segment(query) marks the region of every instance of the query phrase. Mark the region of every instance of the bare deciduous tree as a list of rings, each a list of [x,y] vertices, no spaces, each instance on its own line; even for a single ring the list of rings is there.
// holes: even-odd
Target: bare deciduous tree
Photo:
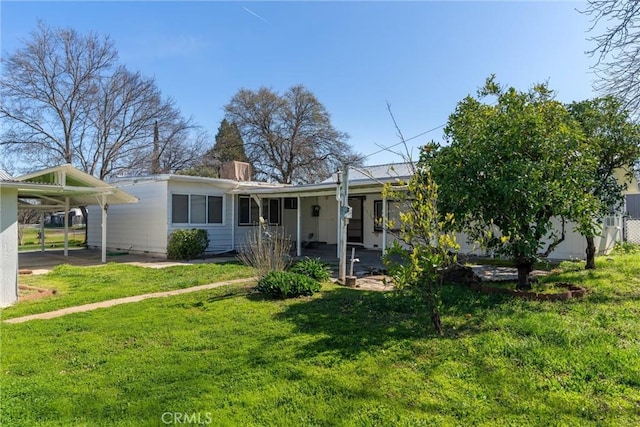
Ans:
[[[154,159],[162,164],[165,172],[173,172],[188,165],[199,157],[201,140],[189,134],[195,127],[190,119],[185,119],[170,99],[164,99],[154,80],[130,71],[117,63],[118,53],[110,39],[93,34],[83,35],[72,29],[50,28],[41,22],[23,46],[7,57],[3,64],[3,76],[0,82],[0,119],[4,129],[0,142],[4,159],[10,156],[24,162],[34,169],[65,163],[73,164],[82,170],[101,179],[124,173],[148,172]],[[152,148],[155,122],[159,123],[161,151],[154,156]],[[86,209],[81,207],[86,222]]]
[[[4,64],[1,94],[0,117],[5,130],[0,141],[4,154],[18,158],[34,168],[45,167],[61,163],[70,163],[101,179],[124,173],[148,171],[152,162],[154,123],[159,123],[161,152],[160,159],[167,173],[187,166],[199,156],[201,140],[190,135],[195,126],[191,120],[185,119],[172,101],[163,97],[154,80],[128,70],[117,62],[118,52],[108,37],[100,37],[94,34],[82,35],[71,29],[53,29],[40,22],[37,28],[23,47],[10,54]]]
[[[624,101],[624,107],[636,113],[640,111],[640,56],[640,2],[632,0],[589,0],[587,8],[581,12],[592,18],[590,31],[598,31],[600,26],[604,26],[603,32],[590,38],[596,45],[589,53],[597,57],[597,62],[594,68],[599,79],[594,88],[605,95],[614,95]]]
[[[301,85],[290,87],[283,95],[264,87],[256,91],[241,88],[225,107],[227,119],[237,124],[244,140],[246,154],[258,178],[285,183],[308,183],[327,178],[343,160],[355,164],[361,163],[361,157],[353,152],[350,146],[345,142],[349,135],[335,129],[331,124],[329,112],[308,89]]]
[[[8,153],[17,153],[32,166],[49,166],[56,163],[73,163],[74,156],[73,147],[82,144],[88,136],[87,107],[86,99],[91,97],[97,89],[97,83],[102,75],[110,70],[117,59],[117,52],[112,43],[107,37],[102,38],[94,34],[84,36],[71,29],[52,29],[40,22],[25,45],[5,60],[1,93],[3,101],[0,107],[0,114],[5,130],[2,141]]]

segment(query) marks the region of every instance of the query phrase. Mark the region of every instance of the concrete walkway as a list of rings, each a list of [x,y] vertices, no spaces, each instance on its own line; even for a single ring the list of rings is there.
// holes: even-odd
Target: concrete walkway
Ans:
[[[104,301],[77,306],[65,308],[54,311],[36,314],[6,320],[3,322],[9,324],[26,322],[31,320],[44,319],[49,319],[63,316],[69,314],[90,311],[101,308],[105,308],[128,303],[138,302],[146,299],[173,296],[230,285],[249,282],[256,280],[258,278],[252,278],[238,279],[181,289],[133,296]]]

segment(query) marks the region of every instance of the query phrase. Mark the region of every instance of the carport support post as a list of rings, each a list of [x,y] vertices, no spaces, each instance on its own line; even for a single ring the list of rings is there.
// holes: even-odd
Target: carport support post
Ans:
[[[101,207],[101,228],[102,234],[101,238],[102,242],[101,241],[102,247],[102,254],[101,259],[102,263],[106,263],[107,235],[107,215],[108,205],[106,202],[106,195],[102,195],[100,207]]]
[[[43,212],[41,213],[40,224],[40,232],[41,252],[44,253],[45,251],[45,231],[44,227],[45,221],[45,213]]]
[[[301,255],[301,246],[302,248],[301,241],[301,197],[297,195],[297,231],[296,250],[297,256],[300,257]]]
[[[69,205],[69,199],[67,196],[65,199],[64,221],[64,257],[68,256],[68,227]]]

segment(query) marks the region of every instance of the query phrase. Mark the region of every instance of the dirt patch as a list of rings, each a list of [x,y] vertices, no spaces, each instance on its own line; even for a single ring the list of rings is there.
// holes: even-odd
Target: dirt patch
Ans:
[[[381,292],[394,290],[394,287],[389,277],[381,275],[374,275],[368,276],[358,277],[355,282],[355,286],[351,288],[355,289],[371,291],[379,291]],[[341,282],[335,282],[339,284]]]
[[[18,285],[18,297],[19,301],[21,301],[37,299],[57,294],[57,290],[39,288],[31,286],[25,285]]]

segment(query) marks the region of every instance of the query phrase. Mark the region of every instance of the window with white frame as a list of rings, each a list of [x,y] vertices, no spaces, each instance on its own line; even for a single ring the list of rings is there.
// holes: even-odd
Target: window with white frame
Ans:
[[[401,226],[400,215],[401,210],[398,202],[387,200],[387,230],[392,231],[399,231]],[[374,231],[383,231],[383,200],[374,200]]]
[[[190,194],[172,194],[172,224],[223,224],[223,196],[196,195]]]
[[[260,214],[259,207],[255,199],[249,196],[239,196],[238,207],[238,225],[253,225],[258,223]],[[266,198],[262,200],[262,215],[266,222],[271,225],[281,225],[281,213],[280,215],[281,203],[279,198]]]

